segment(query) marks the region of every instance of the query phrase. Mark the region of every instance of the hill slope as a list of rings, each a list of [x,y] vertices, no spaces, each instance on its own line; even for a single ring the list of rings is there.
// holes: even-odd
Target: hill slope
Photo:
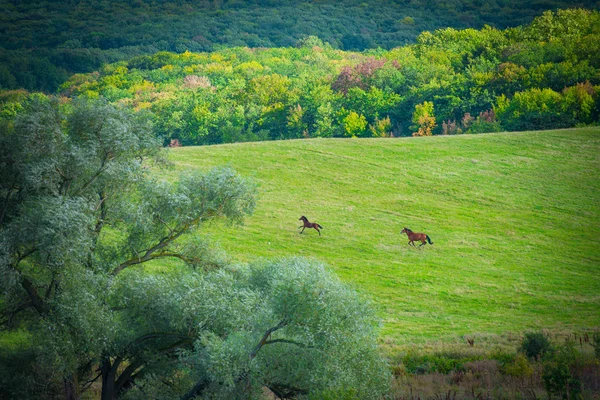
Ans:
[[[403,344],[474,334],[497,334],[534,329],[571,329],[600,326],[600,208],[597,196],[600,191],[600,127],[571,130],[398,139],[324,139],[252,143],[175,149],[171,155],[178,170],[210,167],[228,163],[244,175],[253,177],[261,185],[258,209],[243,227],[212,226],[207,230],[234,258],[244,261],[263,256],[305,255],[329,263],[341,278],[374,300],[384,321],[383,338],[387,343]],[[412,249],[400,232],[403,226],[428,233],[436,244]],[[321,238],[314,229],[298,235],[301,214],[325,226]]]
[[[257,47],[292,46],[300,39],[309,35],[317,35],[336,47],[351,50],[382,47],[390,48],[412,42],[420,32],[447,27],[479,28],[486,24],[501,28],[527,23],[544,11],[570,7],[598,8],[598,0],[537,0],[533,2],[510,0],[454,0],[450,1],[424,0],[402,1],[374,0],[367,2],[360,0],[321,0],[317,1],[273,0],[238,1],[234,0],[197,1],[193,0],[165,1],[144,0],[124,1],[79,0],[75,1],[54,0],[34,1],[0,0],[0,89],[24,88],[30,90],[53,91],[73,73],[94,71],[106,63],[166,50],[181,53],[185,51],[211,51],[219,48],[239,46]]]

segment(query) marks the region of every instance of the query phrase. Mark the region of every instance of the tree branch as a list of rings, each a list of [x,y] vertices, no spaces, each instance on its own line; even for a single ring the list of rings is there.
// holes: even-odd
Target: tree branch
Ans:
[[[272,333],[286,326],[290,322],[286,317],[275,326],[267,330],[249,356],[250,360],[256,357],[261,348],[266,344],[284,342],[303,345],[299,343],[282,339],[278,339],[269,341],[268,339]],[[294,388],[284,385],[273,384],[267,387],[274,393],[280,393],[287,392],[282,396],[279,397],[285,398],[291,394],[307,394],[309,391],[302,389]],[[201,378],[194,386],[191,390],[181,397],[181,400],[189,400],[199,394],[209,385],[210,381],[205,378]],[[246,371],[239,376],[238,381],[244,379]]]
[[[5,215],[8,208],[9,203],[12,192],[16,189],[18,189],[18,186],[15,186],[16,180],[17,180],[18,172],[17,173],[14,177],[13,182],[13,183],[10,188],[10,189],[7,190],[7,194],[4,200],[4,205],[3,203],[2,211],[0,214],[0,226],[1,226],[4,220]]]
[[[277,343],[285,343],[292,344],[305,348],[313,348],[313,346],[309,346],[303,343],[288,339],[276,339],[272,340],[269,340],[264,343],[264,345],[272,344]]]
[[[300,394],[309,394],[308,390],[297,388],[282,384],[273,383],[265,385],[272,392],[279,398],[282,399],[294,398]]]
[[[140,344],[148,340],[158,338],[175,338],[185,340],[193,340],[188,336],[174,333],[154,332],[139,337],[127,346],[128,348],[134,345]]]
[[[151,260],[163,258],[175,258],[179,259],[183,261],[188,265],[193,266],[201,263],[203,261],[199,258],[195,257],[189,257],[184,255],[184,254],[172,252],[164,251],[151,257]],[[212,267],[217,268],[220,266],[215,263],[205,263]]]
[[[23,254],[20,254],[17,250],[17,261],[12,266],[16,271],[21,272],[18,268],[19,263],[29,256],[36,252],[38,249],[34,247],[34,248],[31,249]]]
[[[80,390],[81,394],[82,393],[90,388],[92,384],[102,376],[102,373],[99,373],[96,377],[90,380],[84,384]]]
[[[46,312],[44,301],[35,288],[32,282],[27,278],[23,277],[21,281],[21,285],[25,290],[30,298],[32,305],[40,315],[44,315]]]
[[[115,393],[119,393],[124,386],[130,379],[135,371],[144,365],[145,362],[140,359],[138,359],[128,365],[118,378],[115,383]]]
[[[105,202],[108,196],[107,197],[105,193],[101,191],[97,193],[100,197],[100,202],[96,208],[96,211],[99,207],[100,209],[100,214],[97,221],[94,231],[97,235],[100,233],[102,228],[104,224],[104,221],[106,218],[107,211],[106,206],[106,202]]]
[[[26,302],[19,304],[16,308],[11,311],[4,311],[0,313],[0,317],[4,320],[0,320],[0,325],[6,326],[6,328],[10,328],[15,317],[18,313],[27,309],[34,306],[31,301],[26,301]]]
[[[107,163],[108,161],[112,160],[112,158],[111,153],[107,153],[102,160],[100,167],[98,170],[81,188],[77,190],[73,196],[77,196],[85,190],[108,168]]]
[[[200,393],[208,386],[209,382],[209,380],[202,378],[191,389],[185,395],[181,397],[181,400],[189,400],[196,396],[196,395]]]
[[[163,238],[155,245],[149,249],[145,250],[144,255],[132,258],[120,264],[112,273],[115,276],[124,269],[130,266],[143,263],[151,260],[157,258],[153,253],[166,247],[194,226],[198,224],[203,217],[199,217],[183,225],[180,230],[174,232]]]
[[[251,353],[249,357],[251,360],[256,357],[257,354],[263,346],[267,343],[267,339],[269,338],[272,333],[284,327],[288,324],[288,320],[284,318],[278,325],[267,330],[257,345]]]

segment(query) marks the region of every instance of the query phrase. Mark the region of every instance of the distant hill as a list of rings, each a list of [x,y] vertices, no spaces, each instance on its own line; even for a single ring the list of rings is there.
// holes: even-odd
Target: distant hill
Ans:
[[[553,129],[595,124],[600,121],[600,12],[581,9],[568,9],[555,12],[547,11],[529,24],[503,30],[487,27],[478,30],[446,28],[420,34],[415,43],[388,50],[380,49],[357,52],[336,49],[312,35],[292,47],[262,48],[238,47],[211,52],[161,52],[107,65],[92,73],[73,75],[61,88],[60,94],[70,97],[104,98],[111,102],[149,112],[154,119],[156,132],[168,144],[173,140],[185,145],[319,137],[377,137]]]
[[[491,349],[505,333],[539,329],[568,331],[597,326],[600,288],[600,208],[598,204],[600,132],[599,127],[569,130],[401,139],[320,139],[234,144],[173,149],[171,155],[176,167],[172,174],[226,164],[259,182],[260,195],[256,213],[241,227],[211,226],[207,233],[235,259],[245,261],[261,257],[302,255],[328,262],[342,279],[373,300],[384,322],[382,342],[393,346],[479,334]],[[418,248],[408,247],[406,235],[399,234],[403,227],[428,234],[434,243]],[[301,214],[323,226],[321,237],[314,229],[299,234]]]
[[[336,48],[347,50],[361,50],[380,47],[387,49],[413,42],[420,32],[448,27],[479,29],[486,24],[500,29],[527,23],[544,11],[572,7],[598,9],[600,2],[591,0],[568,1],[550,0],[524,1],[514,0],[448,0],[444,1],[422,0],[322,0],[304,1],[282,0],[209,0],[201,1],[183,0],[175,2],[148,0],[117,1],[113,0],[69,0],[32,1],[0,0],[0,89],[25,89],[52,92],[73,73],[90,72],[104,64],[160,51],[185,52],[211,51],[233,46],[266,47],[292,46],[306,36],[315,35]]]

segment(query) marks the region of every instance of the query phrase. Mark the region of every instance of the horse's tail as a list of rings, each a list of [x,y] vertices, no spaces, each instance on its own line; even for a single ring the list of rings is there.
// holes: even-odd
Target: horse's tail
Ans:
[[[317,224],[316,224],[320,229],[324,229],[321,225]]]
[[[428,235],[426,235],[426,240],[427,238],[428,243],[432,245],[433,243]]]

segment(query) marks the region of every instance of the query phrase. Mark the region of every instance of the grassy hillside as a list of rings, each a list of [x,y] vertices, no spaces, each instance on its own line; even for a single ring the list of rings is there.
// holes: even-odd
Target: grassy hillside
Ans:
[[[600,127],[570,130],[397,139],[320,139],[177,148],[170,153],[178,171],[228,164],[259,182],[260,198],[256,212],[243,227],[211,226],[207,231],[235,258],[244,262],[263,256],[303,255],[316,258],[330,264],[339,276],[373,300],[383,320],[383,342],[400,346],[430,340],[448,340],[461,335],[492,335],[540,328],[558,330],[600,326],[600,179]],[[408,247],[406,236],[399,236],[403,226],[428,233],[435,244],[417,248]],[[301,214],[325,226],[321,238],[314,229],[298,235]]]

